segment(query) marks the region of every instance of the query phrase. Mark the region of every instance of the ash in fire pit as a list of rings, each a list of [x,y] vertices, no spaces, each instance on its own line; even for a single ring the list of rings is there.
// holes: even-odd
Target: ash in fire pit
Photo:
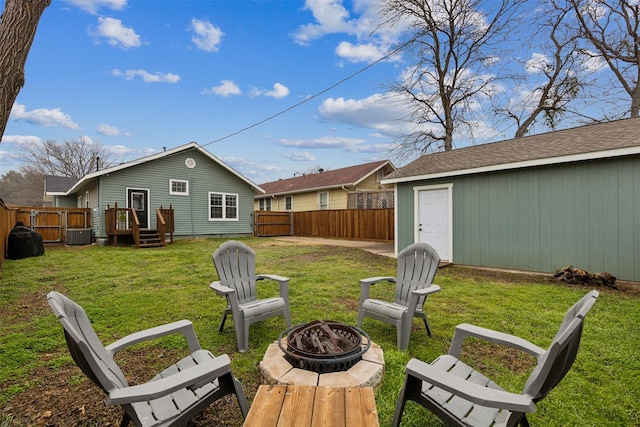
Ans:
[[[369,349],[370,343],[368,335],[358,328],[331,321],[319,320],[295,327],[282,333],[278,341],[279,346],[284,353],[285,359],[295,367],[321,373],[341,371],[347,370],[361,360],[364,353]],[[285,335],[287,344],[285,349],[282,342]],[[366,336],[366,343],[363,344],[362,335]]]

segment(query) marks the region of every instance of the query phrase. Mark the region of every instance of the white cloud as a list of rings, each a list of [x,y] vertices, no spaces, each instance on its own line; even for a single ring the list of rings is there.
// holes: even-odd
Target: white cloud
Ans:
[[[116,156],[120,158],[124,158],[126,156],[131,154],[135,154],[134,158],[138,158],[153,154],[156,150],[147,149],[145,150],[134,150],[128,147],[121,145],[115,145],[113,146],[103,146],[108,152],[112,153]]]
[[[315,22],[300,26],[292,36],[295,42],[303,46],[309,46],[312,41],[330,34],[342,34],[357,38],[356,42],[343,41],[336,48],[337,55],[351,62],[358,62],[363,61],[370,62],[381,58],[386,55],[397,42],[400,35],[407,26],[402,24],[395,26],[379,26],[383,21],[383,15],[380,8],[380,3],[376,0],[355,0],[351,2],[352,8],[351,13],[344,5],[343,0],[306,0],[304,9],[312,12]],[[391,56],[390,60],[399,60],[400,54]]]
[[[306,151],[302,151],[300,152],[284,153],[281,155],[291,161],[316,161],[316,157]]]
[[[118,69],[112,70],[112,75],[123,78],[126,80],[132,80],[136,77],[141,77],[145,83],[176,83],[180,80],[180,76],[175,74],[169,73],[162,73],[158,72],[154,73],[150,73],[145,70],[141,69],[130,70],[122,71]]]
[[[213,26],[210,22],[193,18],[191,22],[191,29],[195,34],[192,38],[193,43],[200,49],[209,52],[218,51],[224,33],[223,33],[220,28]]]
[[[59,108],[51,109],[38,109],[27,111],[26,106],[18,103],[14,103],[9,119],[12,120],[23,120],[31,124],[50,127],[51,126],[59,126],[74,130],[79,129],[79,125],[72,120],[70,115],[63,113]]]
[[[354,45],[345,41],[339,44],[335,51],[337,55],[346,59],[351,62],[362,62],[360,61],[372,62],[377,60],[384,56],[386,53],[382,48],[371,43],[367,44]]]
[[[264,92],[263,95],[268,97],[272,97],[278,99],[284,98],[284,97],[288,96],[290,92],[288,88],[280,83],[275,83],[273,87],[273,90]]]
[[[541,73],[545,71],[551,64],[549,59],[546,55],[538,53],[533,53],[530,59],[526,61],[525,66],[525,70],[530,73],[535,74]]]
[[[63,0],[68,3],[73,5],[87,12],[95,15],[100,8],[105,7],[114,10],[121,10],[125,8],[127,4],[127,0]]]
[[[278,140],[278,144],[285,147],[290,147],[312,149],[345,149],[352,152],[358,151],[358,147],[366,143],[366,140],[359,138],[335,137],[318,137],[320,138],[298,139],[282,139]]]
[[[138,47],[141,45],[140,36],[131,28],[125,27],[119,19],[105,17],[101,17],[97,19],[99,24],[98,26],[97,35],[101,37],[105,37],[110,45],[121,48],[126,49],[134,47]]]
[[[253,161],[240,157],[224,156],[220,159],[225,162],[225,163],[246,176],[262,179],[266,176],[270,176],[281,172],[283,168],[261,161]]]
[[[348,124],[361,128],[376,130],[387,136],[391,136],[396,137],[403,133],[403,127],[407,124],[400,120],[407,115],[406,103],[400,102],[397,96],[388,92],[387,94],[375,94],[363,99],[330,98],[325,100],[319,107],[319,115],[324,121]]]
[[[4,144],[14,144],[19,146],[23,146],[44,142],[40,137],[28,135],[3,135],[1,142]]]
[[[605,60],[599,55],[595,53],[588,50],[585,50],[583,54],[581,54],[582,60],[582,65],[587,71],[596,72],[609,68],[608,67]]]
[[[304,10],[310,10],[315,18],[316,23],[302,25],[293,35],[294,41],[301,45],[308,45],[310,41],[323,37],[325,35],[333,33],[353,33],[357,27],[355,23],[349,21],[350,16],[349,13],[343,5],[341,0],[306,0]]]
[[[204,90],[203,93],[208,94],[212,94],[226,97],[233,95],[238,95],[242,93],[240,87],[230,80],[222,80],[220,86],[215,86],[210,89]]]
[[[119,128],[106,124],[99,124],[96,129],[97,132],[103,135],[108,136],[128,136],[132,135],[130,133],[121,131]]]

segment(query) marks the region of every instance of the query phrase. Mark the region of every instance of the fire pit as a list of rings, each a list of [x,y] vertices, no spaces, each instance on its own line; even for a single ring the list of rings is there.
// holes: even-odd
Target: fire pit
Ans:
[[[288,329],[281,334],[278,340],[278,344],[283,353],[286,360],[294,367],[321,373],[346,371],[361,360],[363,354],[370,348],[370,340],[368,335],[361,329],[333,321],[323,320],[318,320]],[[362,338],[363,334],[366,339],[364,345]],[[286,341],[286,345],[282,341]]]

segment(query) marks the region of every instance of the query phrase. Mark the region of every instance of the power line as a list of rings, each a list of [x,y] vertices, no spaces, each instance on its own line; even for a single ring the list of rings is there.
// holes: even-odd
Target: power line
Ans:
[[[202,145],[204,147],[229,138],[244,132],[260,125],[292,110],[318,97],[331,90],[371,68],[381,62],[394,55],[402,49],[407,43],[403,43],[382,57],[368,65],[356,71],[348,76],[326,88],[315,94],[310,96],[295,104],[253,124]]]

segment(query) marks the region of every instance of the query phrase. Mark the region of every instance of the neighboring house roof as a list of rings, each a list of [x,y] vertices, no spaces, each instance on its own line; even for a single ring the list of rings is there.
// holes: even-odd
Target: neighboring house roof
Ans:
[[[468,147],[445,152],[440,152],[424,155],[411,163],[397,170],[383,179],[382,183],[386,184],[502,170],[605,158],[633,154],[640,154],[640,118],[630,118],[621,120],[578,127],[514,139]]]
[[[232,168],[194,142],[180,146],[173,149],[167,150],[145,157],[88,174],[83,177],[64,193],[66,195],[71,194],[81,188],[84,183],[101,176],[132,167],[148,162],[164,157],[173,155],[180,152],[190,150],[197,150],[225,169],[245,182],[252,187],[256,191],[264,193],[264,190]]]
[[[70,177],[48,175],[45,178],[45,194],[50,195],[62,195],[66,194],[68,190],[72,188],[77,181],[78,183],[78,178]]]
[[[389,165],[394,171],[395,168],[389,160],[384,160],[332,170],[308,174],[292,178],[275,181],[261,184],[260,187],[265,191],[265,195],[288,194],[321,190],[324,189],[339,188],[345,186],[355,186],[375,172]]]

